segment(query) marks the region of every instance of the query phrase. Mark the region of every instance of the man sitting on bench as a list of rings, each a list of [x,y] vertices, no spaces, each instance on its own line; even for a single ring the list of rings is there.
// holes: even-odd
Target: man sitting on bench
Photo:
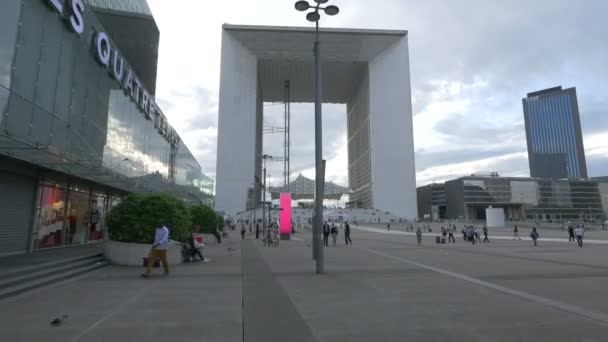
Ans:
[[[187,261],[196,261],[195,255],[199,257],[201,261],[205,260],[202,254],[201,250],[203,246],[202,242],[202,236],[199,235],[200,231],[200,226],[195,226],[193,231],[185,242],[184,247],[184,254]],[[200,239],[201,241],[197,241]]]

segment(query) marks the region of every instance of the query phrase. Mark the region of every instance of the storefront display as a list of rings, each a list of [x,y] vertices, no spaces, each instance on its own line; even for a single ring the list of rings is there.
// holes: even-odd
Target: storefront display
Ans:
[[[65,203],[67,196],[67,191],[65,187],[58,184],[43,184],[41,192],[41,201],[38,224],[39,224],[37,246],[38,249],[55,247],[61,246],[64,234],[63,233],[65,221]]]

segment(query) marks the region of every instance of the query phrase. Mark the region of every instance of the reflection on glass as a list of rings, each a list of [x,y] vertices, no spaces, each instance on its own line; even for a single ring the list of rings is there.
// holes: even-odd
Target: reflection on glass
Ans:
[[[41,249],[61,246],[65,219],[65,202],[67,194],[65,187],[53,184],[46,184],[42,186],[41,199],[41,204],[38,222],[38,235],[37,248]]]
[[[16,43],[18,24],[21,2],[19,1],[2,1],[2,9],[0,12],[0,86],[10,87],[11,75],[11,70]]]
[[[152,174],[158,174],[167,180],[169,173],[170,145],[156,130],[152,121],[146,120],[138,109],[121,90],[112,90],[110,94],[110,101],[108,117],[107,139],[103,157],[103,166],[125,176],[132,178],[137,178]]]
[[[95,194],[92,196],[91,207],[89,222],[89,233],[88,242],[99,241],[103,240],[104,232],[104,224],[106,211],[107,197],[101,194]]]
[[[69,229],[70,235],[69,244],[85,244],[87,237],[87,229],[89,221],[89,194],[88,189],[84,189],[77,187],[71,186],[68,202],[69,222],[70,222]]]
[[[9,91],[1,85],[0,86],[0,128],[3,128],[5,121],[5,111],[6,113],[9,97]]]

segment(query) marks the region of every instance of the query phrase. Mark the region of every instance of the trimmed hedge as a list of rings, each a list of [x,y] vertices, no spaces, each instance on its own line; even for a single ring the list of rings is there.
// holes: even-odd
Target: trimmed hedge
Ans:
[[[201,232],[206,234],[210,234],[214,232],[217,226],[218,222],[218,216],[213,209],[205,205],[199,205],[190,207],[190,214],[193,226],[198,225],[201,227]]]
[[[183,201],[170,194],[157,194],[145,195],[133,194],[126,197],[115,207],[110,212],[107,217],[106,221],[110,238],[115,241],[134,243],[153,243],[156,228],[163,225],[167,225],[170,229],[170,239],[178,241],[182,241],[186,239],[190,232],[192,224],[190,216],[190,212]]]

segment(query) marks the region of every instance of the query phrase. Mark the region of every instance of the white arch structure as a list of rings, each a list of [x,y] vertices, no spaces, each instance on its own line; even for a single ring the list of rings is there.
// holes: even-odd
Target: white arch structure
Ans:
[[[359,207],[380,209],[411,220],[417,216],[411,93],[409,68],[408,31],[341,29],[320,29],[323,90],[323,102],[347,104],[348,165],[349,187],[352,191],[351,198]],[[293,27],[238,26],[225,24],[223,28],[219,107],[216,196],[215,207],[231,215],[243,211],[261,194],[254,177],[261,179],[262,162],[257,156],[262,155],[263,102],[284,102],[285,81],[290,80],[291,102],[313,102],[313,55],[314,29]],[[315,117],[311,110],[311,121]]]

